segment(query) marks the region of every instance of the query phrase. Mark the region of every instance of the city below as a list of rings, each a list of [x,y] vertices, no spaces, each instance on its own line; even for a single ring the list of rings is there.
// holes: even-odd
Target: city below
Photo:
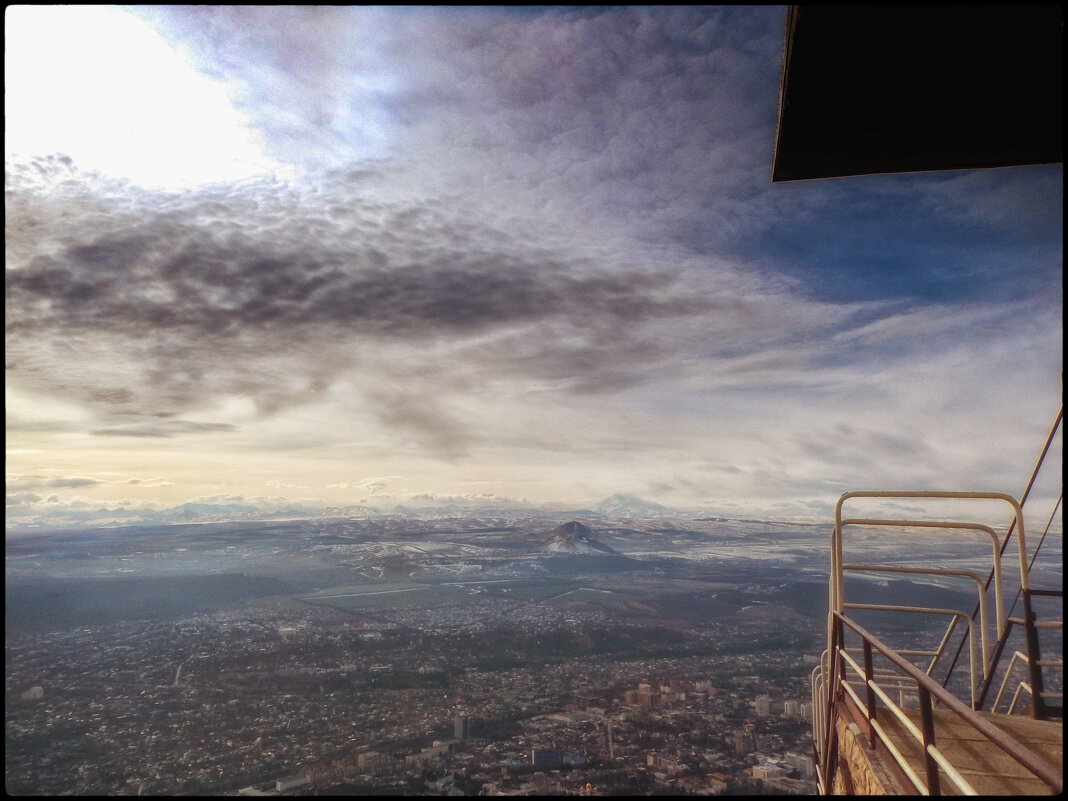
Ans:
[[[322,794],[442,795],[807,794],[814,792],[809,685],[825,636],[826,585],[824,527],[757,521],[700,519],[498,518],[419,519],[396,516],[42,532],[7,539],[6,789],[8,793],[41,795]]]

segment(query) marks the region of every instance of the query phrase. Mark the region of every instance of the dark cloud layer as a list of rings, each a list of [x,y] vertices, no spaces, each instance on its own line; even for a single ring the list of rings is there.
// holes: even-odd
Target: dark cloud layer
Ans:
[[[137,437],[163,438],[192,433],[208,433],[232,431],[236,429],[234,425],[222,423],[208,423],[192,421],[171,421],[157,424],[129,425],[121,427],[92,430],[90,434],[94,436]]]
[[[101,187],[73,169],[62,181],[115,210],[96,215],[90,225],[66,220],[61,228],[42,213],[37,202],[50,198],[32,187],[16,186],[8,213],[15,225],[14,242],[38,236],[54,246],[14,265],[5,275],[9,375],[29,384],[73,396],[113,414],[174,415],[216,394],[250,394],[264,411],[311,400],[343,370],[358,367],[368,375],[429,374],[436,366],[419,358],[419,349],[435,343],[458,344],[489,372],[507,364],[530,375],[576,376],[576,391],[627,384],[617,364],[656,358],[655,348],[628,345],[637,331],[669,321],[682,321],[711,312],[716,303],[689,290],[679,276],[656,269],[594,264],[582,253],[540,244],[527,229],[506,231],[435,204],[366,202],[343,182],[320,183],[297,199],[272,182],[143,199],[126,211]],[[173,422],[96,428],[97,435],[164,436],[202,430],[192,423]],[[426,408],[402,422],[411,403],[395,403],[380,415],[383,423],[428,429]],[[378,347],[408,347],[409,363],[384,366],[370,358]],[[457,451],[443,433],[436,439],[447,452]]]

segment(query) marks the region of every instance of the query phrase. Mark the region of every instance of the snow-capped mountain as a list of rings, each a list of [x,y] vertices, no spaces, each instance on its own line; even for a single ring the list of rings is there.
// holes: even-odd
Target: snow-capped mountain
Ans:
[[[671,515],[673,511],[657,503],[646,501],[639,497],[633,495],[617,493],[603,500],[593,508],[599,513],[611,517],[658,517]]]
[[[551,532],[545,550],[552,553],[603,555],[621,555],[617,551],[597,540],[593,531],[581,523],[575,521],[571,521],[558,527]]]

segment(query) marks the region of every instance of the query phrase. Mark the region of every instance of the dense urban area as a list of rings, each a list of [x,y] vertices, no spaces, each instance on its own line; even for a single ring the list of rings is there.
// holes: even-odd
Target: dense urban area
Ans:
[[[610,521],[589,517],[590,526],[553,520],[343,520],[213,524],[32,534],[7,540],[5,786],[8,794],[61,795],[329,794],[440,795],[808,794],[814,791],[809,680],[826,636],[825,532],[821,528],[750,521]]]
[[[408,627],[354,620],[330,609],[257,617],[242,613],[197,616],[174,623],[119,623],[8,641],[7,694],[20,693],[7,709],[7,791],[14,794],[163,794],[340,791],[459,794],[798,792],[812,791],[807,680],[815,658],[803,655],[811,637],[759,637],[730,623],[692,634],[657,628],[617,626],[571,614],[566,621],[550,616],[539,624],[478,633],[459,625],[449,634],[416,634]]]

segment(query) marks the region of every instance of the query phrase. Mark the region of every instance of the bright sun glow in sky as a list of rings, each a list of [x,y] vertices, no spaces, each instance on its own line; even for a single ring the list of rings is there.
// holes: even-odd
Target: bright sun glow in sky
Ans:
[[[81,167],[149,187],[175,189],[272,173],[282,167],[266,156],[256,136],[230,102],[227,86],[204,75],[147,24],[120,10],[104,6],[20,6],[7,10],[5,73],[18,79],[6,81],[7,150],[18,154],[65,153]]]
[[[1062,357],[1062,165],[770,184],[786,9],[770,6],[569,8],[254,6],[18,6],[6,10],[6,358],[8,527],[25,528],[345,507],[586,508],[618,492],[695,513],[828,520],[841,492],[874,488],[1020,491],[1059,404]]]

